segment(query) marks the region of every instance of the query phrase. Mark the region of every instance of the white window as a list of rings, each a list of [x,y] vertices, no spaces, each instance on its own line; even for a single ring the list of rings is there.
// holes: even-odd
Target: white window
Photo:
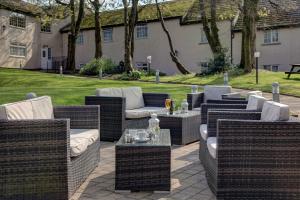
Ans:
[[[106,28],[108,29],[103,29],[103,41],[106,42],[112,42],[113,40],[113,29],[111,28]]]
[[[267,44],[278,43],[279,41],[279,34],[278,30],[268,30],[264,32],[264,43]]]
[[[136,34],[138,35],[136,35],[138,39],[143,39],[148,37],[148,29],[147,24],[140,24],[142,25],[137,25],[136,30]]]
[[[26,16],[22,14],[14,12],[12,12],[9,18],[9,24],[12,26],[21,28],[25,28],[26,26]]]
[[[41,24],[41,32],[51,33],[51,24],[47,23],[43,24]]]
[[[76,42],[76,44],[81,45],[83,45],[84,41],[84,37],[83,34],[79,34],[77,37]]]
[[[201,29],[201,38],[200,42],[201,44],[205,44],[209,42],[208,41],[205,33],[203,29]]]
[[[11,43],[10,46],[10,54],[11,56],[24,57],[26,56],[26,46],[25,44],[17,43]]]
[[[279,70],[279,66],[277,65],[264,65],[263,68],[264,66],[264,70],[273,71],[274,72],[278,72]]]

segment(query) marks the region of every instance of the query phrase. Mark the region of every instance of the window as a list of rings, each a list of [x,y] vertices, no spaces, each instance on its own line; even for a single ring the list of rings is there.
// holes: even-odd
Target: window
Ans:
[[[137,25],[136,30],[137,38],[139,39],[143,39],[148,37],[148,29],[147,24],[143,24],[141,25]]]
[[[201,38],[200,42],[201,44],[205,44],[209,42],[208,41],[205,33],[204,30],[201,30]]]
[[[47,23],[45,24],[41,24],[41,32],[51,33],[51,24]]]
[[[9,24],[12,26],[16,27],[25,28],[26,26],[26,19],[25,15],[18,13],[12,12],[14,13],[11,13],[9,20]]]
[[[274,72],[278,72],[279,70],[279,66],[277,65],[264,65],[263,68],[264,66],[264,70],[273,71]]]
[[[83,34],[79,34],[77,37],[76,42],[76,44],[81,45],[83,45],[84,41],[84,39]]]
[[[112,42],[113,40],[113,29],[111,28],[107,28],[109,29],[103,29],[103,41],[106,42]]]
[[[264,43],[267,44],[278,43],[279,41],[279,34],[278,30],[268,30],[264,32]]]
[[[12,56],[25,57],[26,55],[26,45],[19,43],[11,43],[10,46],[10,55]]]

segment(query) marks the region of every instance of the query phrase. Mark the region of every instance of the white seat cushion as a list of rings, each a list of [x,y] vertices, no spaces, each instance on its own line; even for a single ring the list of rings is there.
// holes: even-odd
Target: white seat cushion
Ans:
[[[98,129],[71,129],[70,132],[70,151],[71,157],[75,157],[80,155],[87,149],[89,145],[93,144],[97,139],[99,139],[100,134]]]
[[[233,92],[234,93],[222,94],[227,96],[225,97],[232,98],[241,98],[241,94],[237,92]]]
[[[41,96],[43,97],[39,97],[31,99],[30,100],[32,104],[33,112],[33,118],[36,119],[52,119],[54,118],[53,107],[51,99],[49,96]]]
[[[204,86],[204,101],[207,102],[207,100],[222,100],[222,95],[225,94],[231,93],[231,86],[221,86],[211,85],[208,85]]]
[[[122,89],[120,88],[104,88],[102,89],[96,89],[96,96],[109,97],[123,97]]]
[[[130,110],[134,109],[143,108],[145,106],[143,96],[142,89],[139,87],[130,87],[126,88],[122,88],[123,93],[123,97],[127,98],[126,99],[126,110]]]
[[[161,107],[144,107],[142,108],[130,110],[126,110],[126,118],[129,119],[135,119],[149,117],[154,113],[158,114],[162,113],[166,113],[168,111],[165,108]]]
[[[206,141],[207,139],[208,134],[207,133],[207,124],[201,124],[200,127],[200,131],[201,137],[204,138],[202,139]]]
[[[246,110],[253,110],[262,111],[263,106],[265,102],[266,100],[267,102],[267,99],[261,96],[257,95],[251,95],[248,100],[248,102]]]
[[[263,96],[262,91],[251,91],[247,93],[246,99],[248,100],[251,95],[254,95]]]
[[[287,105],[271,101],[266,101],[264,104],[262,111],[261,118],[262,121],[288,121],[289,119],[289,106]]]
[[[194,111],[201,111],[201,107],[196,107],[198,108],[193,108]]]
[[[14,103],[4,104],[0,106],[0,119],[11,120],[20,120],[33,119],[33,110],[31,102],[29,100],[25,100],[25,101],[16,102]]]
[[[207,147],[210,155],[215,159],[216,159],[217,149],[217,138],[215,137],[209,137],[207,140]]]

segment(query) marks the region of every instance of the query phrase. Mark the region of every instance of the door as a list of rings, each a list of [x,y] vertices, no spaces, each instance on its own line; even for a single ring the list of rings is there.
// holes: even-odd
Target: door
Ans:
[[[43,48],[41,50],[41,68],[44,70],[52,69],[52,49],[47,47]]]

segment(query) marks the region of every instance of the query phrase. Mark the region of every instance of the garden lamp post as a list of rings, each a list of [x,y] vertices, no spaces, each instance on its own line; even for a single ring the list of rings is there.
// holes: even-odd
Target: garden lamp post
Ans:
[[[156,84],[159,84],[160,82],[160,71],[158,70],[156,70]]]
[[[229,83],[229,81],[228,72],[225,72],[224,75],[224,84],[226,87]]]
[[[272,82],[272,89],[273,101],[278,102],[280,102],[280,86],[278,82],[274,82],[273,84]]]
[[[256,51],[254,54],[254,56],[256,59],[256,84],[258,84],[258,70],[259,72],[258,67],[258,59],[260,56],[260,52]]]
[[[152,58],[152,56],[147,56],[147,63],[148,73],[150,76],[150,70]]]

